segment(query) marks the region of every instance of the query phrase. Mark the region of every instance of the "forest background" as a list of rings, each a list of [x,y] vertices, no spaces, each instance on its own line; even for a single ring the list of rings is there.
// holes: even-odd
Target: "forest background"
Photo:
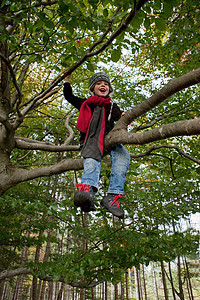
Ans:
[[[81,299],[100,299],[94,295],[93,288],[111,281],[114,285],[127,275],[127,270],[133,267],[137,270],[152,263],[161,263],[165,299],[169,298],[164,263],[178,262],[178,284],[174,286],[172,277],[168,276],[173,299],[191,299],[184,296],[183,284],[185,273],[181,273],[181,258],[189,257],[195,259],[199,256],[199,231],[191,225],[184,229],[179,224],[184,220],[189,221],[191,216],[199,212],[199,177],[200,171],[199,146],[200,121],[199,117],[200,47],[200,5],[198,0],[150,0],[126,1],[90,0],[24,1],[0,0],[0,7],[0,174],[0,278],[1,282],[0,297],[7,300],[5,291],[17,299],[45,299],[45,293],[49,293],[49,299],[62,299],[66,285],[72,287],[71,293],[76,288]],[[86,98],[88,94],[88,79],[95,72],[102,70],[110,74],[115,92],[112,99],[127,113],[116,124],[114,130],[106,137],[105,146],[109,147],[119,143],[125,144],[131,155],[131,162],[125,186],[126,194],[122,201],[127,217],[122,221],[113,218],[102,210],[99,203],[107,190],[110,171],[110,162],[108,156],[103,159],[100,195],[96,198],[97,212],[85,214],[73,207],[73,197],[76,183],[80,182],[83,165],[78,142],[79,136],[76,126],[77,112],[63,97],[63,79],[73,71],[72,86],[75,94]],[[121,299],[129,299],[128,288],[123,294]],[[115,288],[115,300],[119,296]],[[52,282],[59,284],[52,288]],[[189,296],[194,299],[191,290]]]

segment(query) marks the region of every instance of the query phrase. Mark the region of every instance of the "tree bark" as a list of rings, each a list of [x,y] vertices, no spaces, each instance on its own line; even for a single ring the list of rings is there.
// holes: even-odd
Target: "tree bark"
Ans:
[[[145,274],[144,265],[142,265],[142,269],[143,279],[144,293],[144,296],[145,300],[149,300],[147,298],[147,292],[146,283]]]
[[[178,277],[179,289],[179,293],[178,295],[181,300],[185,300],[183,288],[183,285],[181,275],[181,267],[180,256],[178,256],[177,261]]]
[[[126,300],[129,300],[129,286],[128,273],[128,269],[125,274],[125,279],[126,289],[125,287],[126,293]]]
[[[176,300],[175,289],[174,285],[173,278],[171,270],[171,264],[169,261],[168,265],[169,271],[170,282],[172,289],[173,299]]]
[[[194,300],[193,292],[192,287],[190,275],[188,264],[187,260],[185,259],[187,258],[184,258],[185,266],[185,270],[187,283],[187,287],[189,296],[189,300]]]
[[[169,300],[168,292],[166,280],[165,274],[165,270],[163,261],[161,261],[161,270],[162,276],[163,286],[164,292],[165,300]]]

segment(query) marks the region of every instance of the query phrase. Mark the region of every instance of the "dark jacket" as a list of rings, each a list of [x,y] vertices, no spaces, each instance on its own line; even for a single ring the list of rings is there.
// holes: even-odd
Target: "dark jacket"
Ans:
[[[105,135],[106,135],[112,130],[114,126],[114,122],[119,120],[121,116],[122,112],[118,105],[115,103],[113,103],[113,105],[110,103],[105,106]],[[72,89],[70,83],[64,83],[64,96],[66,100],[79,110],[82,104],[86,99],[81,98],[74,95],[72,91]],[[81,132],[80,133],[80,144],[82,147],[85,137],[85,133]],[[112,110],[110,120],[108,120],[109,115],[110,113],[111,107],[112,105]]]

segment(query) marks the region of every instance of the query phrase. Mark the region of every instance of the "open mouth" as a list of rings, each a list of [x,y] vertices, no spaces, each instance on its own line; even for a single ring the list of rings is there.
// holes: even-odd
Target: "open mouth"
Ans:
[[[100,88],[100,92],[106,92],[106,89],[102,88],[101,90]]]

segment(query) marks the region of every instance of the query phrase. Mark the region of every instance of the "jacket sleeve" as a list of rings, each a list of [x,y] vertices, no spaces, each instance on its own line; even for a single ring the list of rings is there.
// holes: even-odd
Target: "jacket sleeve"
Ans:
[[[86,99],[81,98],[74,95],[70,83],[66,82],[65,81],[63,91],[65,99],[70,103],[76,108],[77,108],[79,111],[82,104]]]
[[[118,121],[121,117],[122,112],[123,112],[120,108],[116,103],[113,103],[112,117],[114,121]]]

